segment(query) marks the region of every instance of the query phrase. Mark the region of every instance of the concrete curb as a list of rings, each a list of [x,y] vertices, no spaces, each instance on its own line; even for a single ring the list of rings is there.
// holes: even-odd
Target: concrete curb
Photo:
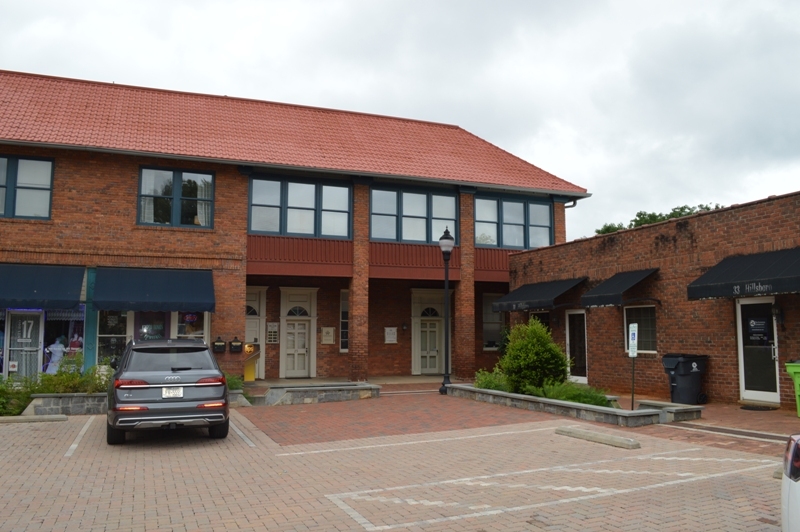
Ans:
[[[560,427],[556,429],[555,433],[561,435],[580,439],[626,449],[636,449],[641,448],[640,443],[636,440],[629,438],[618,436],[571,427]]]
[[[26,416],[4,416],[0,417],[0,424],[5,423],[21,423],[44,422],[50,422],[67,421],[68,417],[65,415],[28,415]]]

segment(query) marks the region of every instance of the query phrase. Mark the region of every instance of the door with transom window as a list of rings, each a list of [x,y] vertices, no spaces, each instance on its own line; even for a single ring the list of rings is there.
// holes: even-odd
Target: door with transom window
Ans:
[[[42,312],[16,312],[8,311],[8,335],[7,344],[8,348],[3,365],[3,378],[13,377],[20,378],[26,377],[37,378],[43,364],[43,341]]]

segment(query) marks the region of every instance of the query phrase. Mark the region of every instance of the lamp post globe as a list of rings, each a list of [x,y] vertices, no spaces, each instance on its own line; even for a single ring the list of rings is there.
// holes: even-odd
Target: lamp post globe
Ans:
[[[439,240],[439,245],[442,252],[444,263],[444,362],[444,372],[443,383],[439,390],[440,394],[447,395],[447,387],[450,383],[449,364],[449,341],[450,337],[449,330],[450,321],[449,314],[449,261],[454,245],[454,239],[446,226],[444,233]]]

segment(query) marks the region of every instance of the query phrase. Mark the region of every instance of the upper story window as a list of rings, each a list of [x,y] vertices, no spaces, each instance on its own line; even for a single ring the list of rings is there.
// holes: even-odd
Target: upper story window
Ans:
[[[214,178],[213,174],[192,172],[143,168],[141,172],[139,195],[139,224],[146,224],[182,227],[194,227],[211,228],[213,224],[213,214]]]
[[[437,243],[447,227],[451,233],[455,237],[457,233],[457,204],[455,195],[450,195],[411,191],[371,189],[371,238],[377,240],[386,240],[425,243]]]
[[[522,248],[529,249],[550,245],[552,241],[552,208],[551,204],[522,199],[502,198],[475,197],[475,241],[476,245],[506,248]]]
[[[50,218],[53,175],[53,161],[12,157],[0,157],[0,217],[17,218],[46,219]]]
[[[320,184],[254,178],[251,182],[250,203],[250,232],[310,236],[332,238],[350,238],[351,196],[350,187],[342,185]]]

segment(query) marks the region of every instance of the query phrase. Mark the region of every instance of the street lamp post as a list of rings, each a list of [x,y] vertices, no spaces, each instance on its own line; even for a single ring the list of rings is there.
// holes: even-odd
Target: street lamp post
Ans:
[[[451,235],[447,227],[444,233],[439,240],[439,245],[442,252],[444,263],[444,340],[444,376],[442,385],[439,390],[440,394],[447,395],[447,387],[450,383],[449,364],[449,339],[450,341],[449,327],[450,323],[449,312],[450,307],[449,302],[449,262],[452,250],[454,246],[454,239]]]

